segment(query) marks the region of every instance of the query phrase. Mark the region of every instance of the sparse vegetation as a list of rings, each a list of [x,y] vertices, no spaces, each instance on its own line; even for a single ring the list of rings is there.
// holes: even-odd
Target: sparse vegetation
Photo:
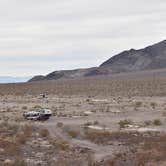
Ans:
[[[160,119],[155,119],[153,122],[154,125],[158,126],[162,125],[162,123]]]
[[[150,104],[153,109],[155,109],[157,105],[157,103],[153,102],[150,103]]]
[[[151,77],[143,79],[118,79],[114,78],[110,79],[101,78],[103,79],[72,80],[64,81],[49,82],[22,84],[18,86],[17,84],[11,85],[0,85],[0,89],[4,95],[1,96],[0,117],[0,165],[3,165],[5,160],[17,166],[35,165],[37,163],[50,166],[55,165],[59,166],[58,164],[70,166],[84,165],[93,166],[97,166],[142,165],[146,165],[150,163],[157,165],[164,163],[166,154],[165,147],[165,134],[160,131],[165,129],[165,122],[164,118],[166,105],[165,100],[166,89],[165,88],[165,78],[157,78],[158,82],[153,82]],[[22,116],[23,112],[40,108],[50,108],[54,115],[47,121],[40,122],[36,121],[25,121]],[[37,98],[41,92],[48,91],[48,95],[47,99]],[[86,111],[92,112],[87,116],[83,116]]]
[[[126,120],[121,120],[119,123],[120,128],[125,128],[129,126],[127,125],[131,125],[133,122],[129,119],[124,119]]]

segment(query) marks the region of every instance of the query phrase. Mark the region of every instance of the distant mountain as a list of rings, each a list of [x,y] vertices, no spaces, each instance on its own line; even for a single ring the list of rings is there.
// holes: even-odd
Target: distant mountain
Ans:
[[[67,70],[55,71],[45,76],[39,75],[40,76],[36,76],[29,80],[29,82],[36,81],[51,80],[64,79],[68,79],[81,78],[86,76],[87,74],[88,76],[88,73],[96,69],[97,68],[90,68],[86,69],[81,69],[71,70]]]
[[[32,81],[51,80],[55,80],[65,78],[76,78],[100,75],[109,75],[117,73],[128,72],[141,71],[148,70],[161,69],[166,68],[166,40],[163,41],[158,43],[151,46],[145,47],[147,48],[137,50],[133,49],[121,52],[121,53],[116,55],[112,57],[108,60],[103,63],[98,67],[90,68],[86,69],[66,70],[59,71],[55,71],[45,76],[36,76],[31,79],[30,82]]]
[[[16,77],[4,76],[0,76],[0,83],[15,83],[22,82],[26,82],[30,79],[33,77],[28,76],[30,77]]]
[[[118,72],[122,72],[137,71],[151,69],[157,69],[166,68],[166,40],[164,41],[163,41],[154,45],[147,47],[143,49],[138,50],[132,49],[128,51],[125,51],[111,58],[107,61],[100,65],[100,68],[108,69],[109,71]]]

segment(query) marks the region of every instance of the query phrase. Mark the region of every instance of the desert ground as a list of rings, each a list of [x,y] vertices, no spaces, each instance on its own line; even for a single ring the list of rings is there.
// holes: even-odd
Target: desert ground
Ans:
[[[61,166],[166,166],[166,73],[163,69],[162,71],[153,71],[141,73],[127,74],[118,74],[114,76],[106,77],[99,77],[76,80],[71,80],[51,81],[31,83],[9,84],[4,84],[0,85],[0,165],[5,166]],[[53,114],[49,120],[45,121],[35,121],[25,120],[22,116],[24,112],[41,108],[47,108],[52,110]],[[40,96],[41,93],[46,93],[46,99]]]

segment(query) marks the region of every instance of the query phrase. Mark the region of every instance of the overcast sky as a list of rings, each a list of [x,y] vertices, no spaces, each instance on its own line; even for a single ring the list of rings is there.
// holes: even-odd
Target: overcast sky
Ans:
[[[97,66],[112,56],[126,49],[134,48],[138,49],[160,41],[166,39],[166,0],[0,0],[0,75],[24,76],[28,75],[45,74],[55,70],[64,69],[70,69]]]

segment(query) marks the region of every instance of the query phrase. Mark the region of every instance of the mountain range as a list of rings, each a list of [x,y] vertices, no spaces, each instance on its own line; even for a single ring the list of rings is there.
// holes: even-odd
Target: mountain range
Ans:
[[[48,80],[69,79],[81,78],[94,76],[101,75],[110,75],[118,73],[133,72],[149,70],[161,69],[166,68],[166,40],[163,41],[158,43],[147,47],[146,48],[135,50],[137,49],[132,49],[124,51],[112,57],[97,67],[88,68],[84,69],[66,70],[55,71],[45,76],[40,75],[36,76],[29,80],[29,82],[38,81]]]

